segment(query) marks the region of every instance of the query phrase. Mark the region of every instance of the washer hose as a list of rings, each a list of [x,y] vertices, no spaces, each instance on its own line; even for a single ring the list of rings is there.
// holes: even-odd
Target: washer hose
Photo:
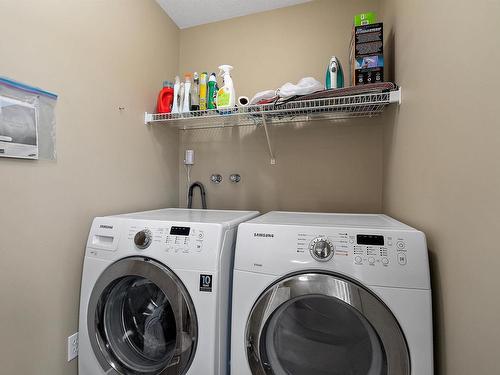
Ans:
[[[202,207],[203,209],[207,209],[206,196],[204,185],[200,182],[196,182],[192,183],[189,188],[188,195],[188,209],[192,209],[193,199],[193,191],[197,186],[200,190],[201,195]]]

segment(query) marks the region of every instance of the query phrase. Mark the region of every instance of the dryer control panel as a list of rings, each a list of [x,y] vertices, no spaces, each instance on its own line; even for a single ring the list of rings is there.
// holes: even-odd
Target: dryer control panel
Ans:
[[[346,275],[369,285],[428,289],[430,285],[429,278],[428,256],[425,236],[422,232],[406,226],[399,228],[379,228],[366,225],[355,227],[346,225],[332,226],[284,224],[273,224],[257,222],[249,222],[239,225],[235,261],[235,269],[237,270],[281,276],[306,270],[322,270]]]
[[[335,234],[305,233],[299,233],[297,240],[297,253],[309,252],[315,261],[324,262],[336,258],[343,257],[351,259],[353,264],[357,266],[374,266],[387,267],[394,263],[404,267],[408,263],[406,241],[404,238],[384,235],[346,232],[340,232]]]
[[[352,244],[352,251],[355,265],[366,265],[373,266],[380,265],[386,267],[391,264],[396,263],[401,266],[405,266],[407,263],[406,250],[406,242],[404,238],[395,238],[392,236],[358,234],[355,236],[349,236],[349,243]]]

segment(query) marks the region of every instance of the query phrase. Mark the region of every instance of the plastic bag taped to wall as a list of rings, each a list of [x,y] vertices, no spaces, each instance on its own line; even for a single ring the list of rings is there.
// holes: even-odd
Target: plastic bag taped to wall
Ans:
[[[5,78],[0,78],[0,157],[51,160],[56,160],[56,124],[54,111],[57,100],[57,95],[44,90]]]

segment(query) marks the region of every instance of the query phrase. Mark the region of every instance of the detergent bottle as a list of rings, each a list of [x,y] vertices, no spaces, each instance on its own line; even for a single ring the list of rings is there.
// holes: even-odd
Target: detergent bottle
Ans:
[[[215,73],[211,73],[208,84],[207,106],[208,109],[215,109],[216,107],[216,98],[218,89],[216,75]]]
[[[199,102],[200,110],[206,110],[207,108],[207,72],[203,72],[200,77],[199,92]]]
[[[191,111],[196,111],[200,110],[200,101],[199,80],[199,76],[197,72],[193,72],[193,82],[191,85],[191,91],[190,95],[191,103],[190,107]]]
[[[172,107],[174,96],[174,89],[172,84],[168,81],[164,81],[163,85],[163,89],[160,91],[157,102],[157,113],[171,113]]]
[[[175,78],[174,90],[173,99],[173,103],[171,113],[179,113],[179,104],[180,84],[180,79],[177,75]]]
[[[183,104],[181,107],[181,112],[184,113],[190,112],[191,100],[190,93],[191,95],[191,73],[186,73],[185,76],[184,91],[184,95]]]
[[[183,82],[180,83],[179,96],[179,108],[178,113],[182,113],[184,111],[182,111],[184,107],[185,89],[185,83]]]
[[[234,85],[230,73],[233,67],[229,65],[219,65],[220,72],[220,76],[222,76],[224,81],[224,85],[218,90],[216,99],[217,109],[234,108],[236,102]]]

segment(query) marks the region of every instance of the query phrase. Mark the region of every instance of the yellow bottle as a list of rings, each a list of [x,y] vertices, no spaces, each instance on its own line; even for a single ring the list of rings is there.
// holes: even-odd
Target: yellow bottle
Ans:
[[[199,102],[200,106],[200,110],[207,110],[207,72],[203,72],[200,76],[199,91],[200,98]]]

